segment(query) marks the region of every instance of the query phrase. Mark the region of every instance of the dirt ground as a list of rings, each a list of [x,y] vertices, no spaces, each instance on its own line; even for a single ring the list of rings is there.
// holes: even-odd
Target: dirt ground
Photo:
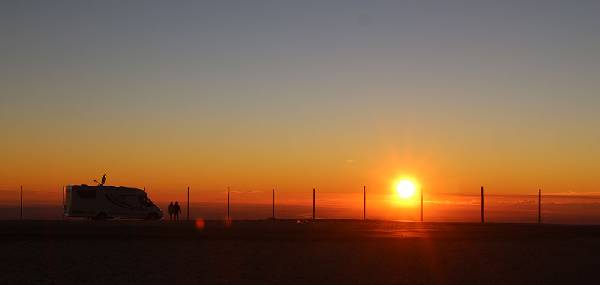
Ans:
[[[234,221],[230,224],[219,221],[182,222],[110,221],[0,221],[0,284],[570,284],[599,283],[600,247],[600,227],[521,224],[495,224],[403,223],[372,221],[329,221],[310,222],[286,221]]]

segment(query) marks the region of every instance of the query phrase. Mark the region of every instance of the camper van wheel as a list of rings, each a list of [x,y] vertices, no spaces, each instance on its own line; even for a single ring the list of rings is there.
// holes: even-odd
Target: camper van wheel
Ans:
[[[97,214],[93,219],[94,220],[106,220],[108,218],[106,214],[107,213],[101,212]]]
[[[146,219],[149,220],[157,220],[159,219],[159,215],[156,213],[149,213]]]

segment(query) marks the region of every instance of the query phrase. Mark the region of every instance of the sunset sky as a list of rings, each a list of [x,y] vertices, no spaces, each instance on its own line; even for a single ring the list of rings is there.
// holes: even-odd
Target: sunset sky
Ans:
[[[238,191],[268,191],[274,187],[293,198],[316,187],[321,191],[342,195],[361,192],[363,184],[382,196],[392,191],[393,181],[404,176],[414,177],[429,194],[477,194],[481,184],[495,194],[536,194],[539,187],[548,193],[600,193],[600,1],[45,1],[1,1],[0,12],[0,200],[8,198],[18,186],[50,192],[64,185],[87,183],[107,172],[110,184],[147,187],[166,200],[189,185],[208,196],[230,187]]]

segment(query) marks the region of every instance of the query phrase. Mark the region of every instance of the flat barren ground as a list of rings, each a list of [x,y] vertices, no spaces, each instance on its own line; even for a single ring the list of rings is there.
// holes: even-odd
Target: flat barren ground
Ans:
[[[0,221],[0,284],[261,284],[536,284],[598,284],[600,280],[600,226],[533,225],[523,224],[486,224],[404,223],[373,221],[348,221],[325,220],[313,222],[283,221],[233,221],[230,225],[220,221],[193,222],[101,221]]]

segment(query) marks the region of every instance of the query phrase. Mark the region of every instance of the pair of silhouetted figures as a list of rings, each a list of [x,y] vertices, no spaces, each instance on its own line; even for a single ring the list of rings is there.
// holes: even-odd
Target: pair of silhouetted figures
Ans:
[[[179,215],[181,212],[181,208],[177,201],[175,203],[171,202],[168,207],[168,211],[170,219],[171,220],[179,220]]]

